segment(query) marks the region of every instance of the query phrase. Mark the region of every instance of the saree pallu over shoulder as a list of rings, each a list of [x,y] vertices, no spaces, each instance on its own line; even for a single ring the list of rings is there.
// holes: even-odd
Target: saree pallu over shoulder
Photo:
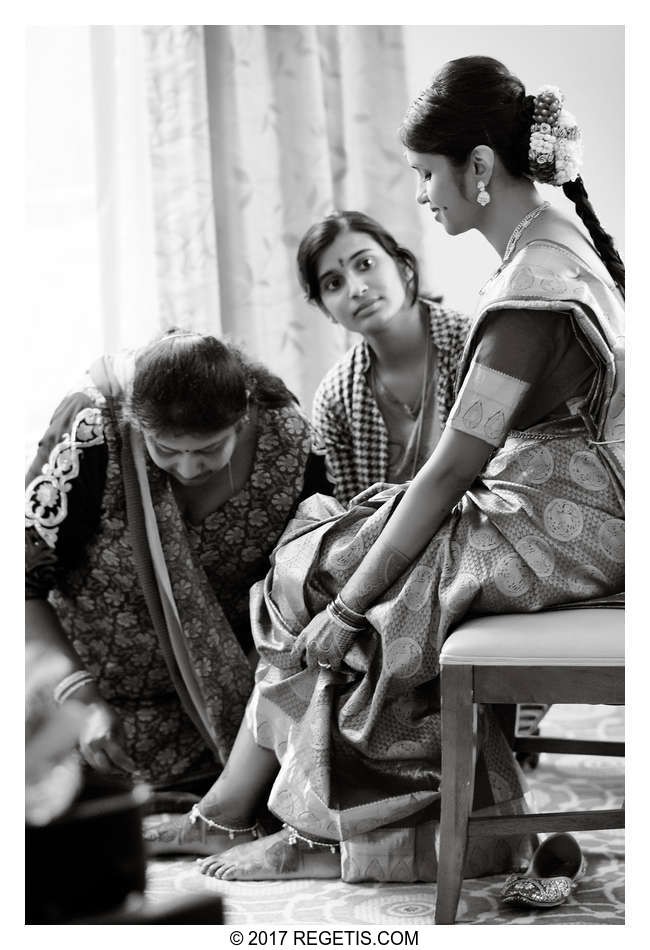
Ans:
[[[562,244],[546,240],[538,240],[527,245],[482,289],[477,311],[461,358],[457,382],[457,394],[470,362],[477,334],[490,312],[506,309],[524,309],[568,314],[572,320],[574,330],[598,366],[597,381],[584,405],[573,410],[581,416],[589,434],[589,442],[614,476],[620,500],[624,498],[625,382],[625,343],[623,302],[613,283],[597,275],[576,252]]]
[[[100,409],[107,453],[106,480],[102,498],[102,518],[98,528],[85,547],[83,561],[68,571],[49,595],[60,620],[83,664],[94,676],[102,696],[117,709],[124,727],[126,750],[135,761],[142,779],[153,783],[166,782],[214,768],[218,758],[216,745],[202,728],[183,692],[183,681],[174,663],[170,666],[171,653],[161,644],[149,594],[155,591],[155,580],[149,563],[147,589],[143,588],[143,551],[147,546],[144,529],[135,538],[132,529],[132,507],[127,505],[121,438],[105,399],[99,392],[88,390]]]
[[[133,375],[133,354],[121,354],[119,358],[103,357],[90,368],[90,379],[106,401],[106,409],[113,429],[123,487],[126,517],[135,567],[143,597],[171,680],[184,711],[216,758],[224,762],[232,740],[231,710],[245,703],[247,682],[245,658],[201,568],[193,563],[185,532],[167,479],[148,460],[141,435],[125,420],[122,405]],[[227,676],[222,678],[222,665]]]

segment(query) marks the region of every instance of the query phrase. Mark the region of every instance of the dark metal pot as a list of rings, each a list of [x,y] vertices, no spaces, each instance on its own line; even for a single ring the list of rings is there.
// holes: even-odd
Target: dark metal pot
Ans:
[[[142,808],[150,793],[148,786],[140,785],[134,787],[118,779],[89,776],[81,798],[63,815],[44,826],[26,826],[26,923],[67,923],[76,918],[102,913],[119,906],[130,893],[144,893],[146,862],[142,831]]]

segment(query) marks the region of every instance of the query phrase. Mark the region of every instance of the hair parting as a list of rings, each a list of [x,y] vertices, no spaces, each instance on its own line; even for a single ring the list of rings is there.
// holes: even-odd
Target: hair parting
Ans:
[[[241,419],[251,404],[263,404],[271,408],[278,408],[297,401],[279,377],[272,374],[262,365],[249,361],[238,348],[211,335],[174,328],[144,347],[137,355],[133,383],[125,405],[125,415],[134,426],[156,432],[193,433],[215,432],[229,427]]]

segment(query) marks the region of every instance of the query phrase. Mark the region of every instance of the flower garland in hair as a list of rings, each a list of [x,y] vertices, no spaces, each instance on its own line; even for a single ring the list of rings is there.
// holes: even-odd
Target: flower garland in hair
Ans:
[[[541,88],[535,98],[529,148],[529,169],[532,177],[540,182],[559,186],[577,178],[582,164],[582,143],[581,132],[573,115],[564,108],[564,94],[555,86],[546,85]]]

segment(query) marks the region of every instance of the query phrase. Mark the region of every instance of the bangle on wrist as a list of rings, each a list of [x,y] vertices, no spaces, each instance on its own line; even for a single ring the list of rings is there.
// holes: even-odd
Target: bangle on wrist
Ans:
[[[91,674],[84,670],[78,670],[71,673],[58,683],[53,692],[53,697],[55,702],[60,705],[81,688],[89,683],[94,683],[94,678]]]
[[[368,622],[366,616],[353,610],[346,605],[339,594],[330,604],[333,615],[340,621],[346,625],[356,630],[360,630],[366,627]]]
[[[358,633],[362,628],[356,625],[351,624],[337,612],[332,602],[329,602],[326,607],[326,611],[339,627],[351,633]]]

